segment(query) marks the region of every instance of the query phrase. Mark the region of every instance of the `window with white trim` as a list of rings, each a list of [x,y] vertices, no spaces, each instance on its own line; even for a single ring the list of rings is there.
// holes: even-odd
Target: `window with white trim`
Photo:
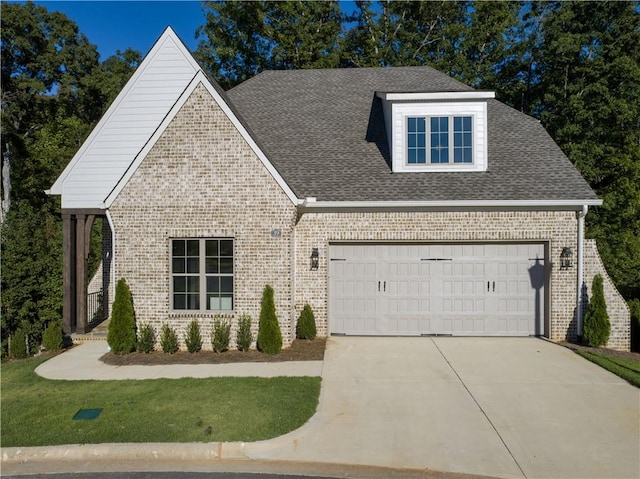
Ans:
[[[408,165],[431,164],[473,164],[473,133],[472,128],[473,116],[433,116],[431,117],[407,117],[407,152],[406,161]]]
[[[171,309],[175,311],[228,311],[233,310],[234,296],[234,244],[233,239],[225,238],[182,238],[170,240],[170,269],[171,283],[170,287]]]

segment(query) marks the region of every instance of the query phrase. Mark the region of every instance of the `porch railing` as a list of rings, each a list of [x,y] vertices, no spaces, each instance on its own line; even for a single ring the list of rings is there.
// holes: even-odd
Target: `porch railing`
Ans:
[[[88,294],[87,301],[87,318],[88,324],[95,324],[101,322],[107,318],[107,313],[104,307],[103,296],[102,290]]]

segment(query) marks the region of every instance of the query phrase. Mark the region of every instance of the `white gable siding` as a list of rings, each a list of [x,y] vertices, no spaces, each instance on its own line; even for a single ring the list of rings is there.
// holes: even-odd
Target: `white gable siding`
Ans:
[[[197,64],[174,33],[169,28],[161,37],[89,137],[52,188],[51,194],[62,194],[62,208],[104,208],[104,201],[122,177],[199,69]]]

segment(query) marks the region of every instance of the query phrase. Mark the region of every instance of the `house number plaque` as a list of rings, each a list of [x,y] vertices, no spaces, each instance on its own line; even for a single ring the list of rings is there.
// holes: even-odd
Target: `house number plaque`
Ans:
[[[273,229],[271,232],[271,237],[274,238],[280,238],[282,234],[280,229]]]

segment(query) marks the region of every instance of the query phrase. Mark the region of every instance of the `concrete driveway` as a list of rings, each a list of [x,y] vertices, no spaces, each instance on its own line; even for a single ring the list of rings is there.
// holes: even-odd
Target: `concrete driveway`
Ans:
[[[554,478],[640,478],[640,394],[638,389],[560,346],[536,338],[363,338],[336,337],[329,339],[323,371],[323,385],[318,413],[302,428],[275,440],[240,445],[248,458],[359,464],[447,471],[503,477]]]

